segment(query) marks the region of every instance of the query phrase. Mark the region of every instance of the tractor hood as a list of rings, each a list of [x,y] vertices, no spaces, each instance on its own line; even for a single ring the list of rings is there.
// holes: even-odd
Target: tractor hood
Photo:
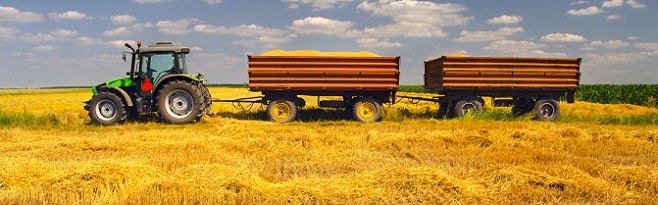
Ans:
[[[131,79],[127,77],[128,78],[123,78],[112,80],[106,82],[93,87],[92,89],[92,93],[95,94],[98,92],[98,88],[101,87],[115,87],[120,88],[132,86],[136,85],[136,83]]]

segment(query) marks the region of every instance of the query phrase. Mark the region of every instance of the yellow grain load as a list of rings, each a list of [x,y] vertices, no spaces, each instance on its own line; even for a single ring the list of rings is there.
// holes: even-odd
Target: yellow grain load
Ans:
[[[289,51],[277,49],[278,50],[270,50],[260,55],[263,56],[332,56],[355,57],[381,57],[374,53],[369,51],[347,52],[322,52],[315,50],[297,50]]]
[[[467,55],[462,53],[454,53],[450,55],[448,56],[450,57],[467,57]]]

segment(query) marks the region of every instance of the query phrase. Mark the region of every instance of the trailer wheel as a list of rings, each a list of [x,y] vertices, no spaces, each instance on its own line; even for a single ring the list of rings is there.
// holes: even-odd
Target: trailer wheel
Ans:
[[[127,111],[125,106],[122,100],[116,94],[109,92],[101,92],[93,96],[91,100],[87,101],[84,107],[88,112],[88,114],[91,119],[92,123],[103,125],[111,125],[123,123],[127,117]]]
[[[461,117],[465,115],[470,112],[477,113],[481,112],[483,108],[482,109],[482,104],[480,101],[476,100],[460,100],[455,103],[453,103],[453,113],[452,113],[454,117]]]
[[[381,120],[381,115],[382,111],[381,104],[376,100],[372,98],[368,97],[358,98],[353,105],[353,115],[356,120],[364,122],[372,122]]]
[[[534,119],[536,120],[545,121],[553,121],[557,119],[559,117],[560,113],[560,109],[559,105],[556,100],[551,99],[548,99],[544,100],[539,100],[535,105],[534,109],[535,115]]]
[[[282,123],[289,122],[295,119],[297,114],[297,106],[291,101],[287,99],[279,99],[272,101],[268,104],[267,109],[267,114],[270,120],[276,122]]]

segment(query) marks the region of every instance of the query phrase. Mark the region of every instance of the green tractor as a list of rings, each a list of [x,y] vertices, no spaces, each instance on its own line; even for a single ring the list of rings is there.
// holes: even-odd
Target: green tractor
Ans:
[[[123,51],[123,59],[125,63],[127,54],[131,55],[131,68],[127,74],[129,77],[108,81],[92,88],[93,97],[86,102],[84,107],[93,123],[103,125],[110,125],[123,123],[128,119],[138,119],[139,115],[156,113],[160,120],[174,124],[180,124],[196,122],[210,109],[212,101],[210,93],[203,82],[204,74],[188,74],[185,58],[190,49],[175,42],[167,41],[155,42],[144,48],[141,48],[141,42],[137,41],[137,50],[127,43],[124,45],[132,51]]]

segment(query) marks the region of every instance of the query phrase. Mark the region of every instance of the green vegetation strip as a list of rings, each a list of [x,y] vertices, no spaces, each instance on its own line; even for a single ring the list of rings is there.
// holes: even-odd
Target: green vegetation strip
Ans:
[[[629,84],[623,85],[601,84],[590,84],[586,85],[580,85],[578,90],[576,93],[576,100],[581,101],[605,104],[629,104],[656,107],[658,106],[658,84]],[[404,92],[427,93],[424,89],[423,85],[402,85],[398,88],[400,92]]]

